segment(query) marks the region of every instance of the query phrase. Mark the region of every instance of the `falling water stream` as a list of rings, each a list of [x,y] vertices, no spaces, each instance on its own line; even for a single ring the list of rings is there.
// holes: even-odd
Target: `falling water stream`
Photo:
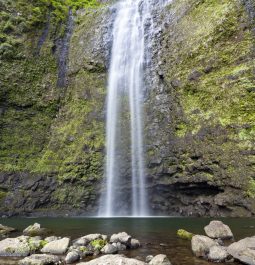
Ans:
[[[124,0],[117,4],[117,12],[113,28],[113,43],[109,76],[107,103],[107,114],[106,165],[105,173],[106,181],[106,189],[105,193],[102,197],[99,213],[100,216],[144,216],[148,215],[148,211],[144,162],[143,129],[143,105],[144,77],[144,66],[146,62],[145,35],[145,27],[151,19],[150,9],[151,7],[150,1]],[[131,178],[125,182],[122,178],[127,178],[122,171],[123,163],[130,161],[130,172]],[[129,185],[130,193],[127,197],[120,194],[121,185],[125,186]],[[122,139],[129,136],[130,141]]]

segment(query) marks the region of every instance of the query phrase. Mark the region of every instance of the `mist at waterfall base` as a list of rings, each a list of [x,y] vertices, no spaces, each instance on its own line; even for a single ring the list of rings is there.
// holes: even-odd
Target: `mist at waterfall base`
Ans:
[[[117,12],[113,28],[113,43],[109,76],[107,102],[106,155],[106,167],[105,171],[106,183],[106,190],[102,196],[100,205],[99,216],[144,216],[148,215],[147,195],[145,185],[144,153],[143,146],[143,103],[142,94],[144,89],[143,72],[146,58],[145,53],[145,22],[150,19],[150,1],[125,0],[117,4]],[[129,164],[127,169],[125,164]]]

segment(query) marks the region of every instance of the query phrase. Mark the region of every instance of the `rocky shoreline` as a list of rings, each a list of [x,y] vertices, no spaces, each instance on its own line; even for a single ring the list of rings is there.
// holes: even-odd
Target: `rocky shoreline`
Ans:
[[[8,259],[19,259],[14,263],[5,263],[8,264],[31,265],[64,264],[79,264],[83,265],[88,264],[102,265],[111,264],[141,265],[145,264],[156,265],[171,265],[171,258],[163,254],[149,255],[145,258],[138,257],[134,258],[128,258],[124,254],[131,250],[140,248],[141,244],[139,240],[134,238],[125,232],[116,233],[109,236],[102,234],[89,234],[72,240],[68,237],[58,237],[53,235],[52,231],[42,227],[37,222],[23,230],[22,234],[17,237],[12,237],[12,233],[16,230],[11,227],[0,225],[0,235],[3,239],[0,242],[0,257]],[[196,235],[181,229],[177,231],[177,236],[183,240],[190,240],[192,251],[195,257],[209,261],[218,263],[239,261],[244,264],[255,265],[255,236],[245,238],[239,241],[235,242],[231,228],[220,221],[211,221],[208,225],[204,227],[205,235]]]

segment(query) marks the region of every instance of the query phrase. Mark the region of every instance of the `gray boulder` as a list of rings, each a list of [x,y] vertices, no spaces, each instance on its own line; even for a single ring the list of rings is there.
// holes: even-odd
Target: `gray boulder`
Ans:
[[[70,242],[70,239],[68,238],[64,238],[54,241],[52,241],[46,244],[41,250],[42,253],[61,254],[67,253],[66,252]]]
[[[122,255],[105,255],[101,257],[88,262],[83,262],[78,264],[81,265],[121,265],[145,265],[145,263],[141,261],[135,259],[131,259],[126,257]]]
[[[55,264],[59,262],[60,260],[60,258],[54,255],[40,254],[34,254],[19,261],[18,265],[46,265]]]
[[[253,237],[249,237],[241,240],[232,244],[227,248],[227,252],[235,258],[243,263],[250,265],[254,265],[255,263],[255,236]]]
[[[132,238],[130,243],[130,247],[133,249],[139,248],[141,245],[139,241],[139,240]]]
[[[196,235],[192,237],[191,244],[192,250],[195,256],[200,257],[204,257],[206,258],[209,253],[210,248],[214,246],[219,246],[219,244],[210,238],[206,236],[200,235]]]
[[[23,237],[18,237],[20,238],[7,238],[1,241],[0,242],[0,256],[19,257],[25,257],[29,255],[30,253],[30,248],[28,243],[28,239],[27,239]]]
[[[117,251],[123,251],[127,249],[126,245],[122,244],[119,242],[115,243],[113,243],[111,244],[119,250]]]
[[[208,258],[210,261],[217,262],[223,262],[227,260],[229,256],[228,251],[227,253],[226,247],[220,246],[212,246],[209,251]]]
[[[49,236],[51,237],[47,237],[43,240],[49,243],[50,242],[55,241],[62,238],[54,236]]]
[[[86,246],[91,242],[87,239],[82,237],[83,238],[79,238],[73,241],[73,245],[76,246]]]
[[[67,264],[71,264],[79,260],[80,258],[80,256],[78,252],[76,251],[72,251],[68,253],[65,259],[65,261]]]
[[[112,243],[116,243],[119,242],[125,245],[128,245],[129,246],[131,242],[131,236],[129,235],[125,232],[120,232],[122,233],[113,234],[110,239],[111,244]]]
[[[113,245],[108,243],[108,244],[105,245],[101,250],[102,253],[105,254],[116,254],[118,252],[118,248]]]
[[[152,255],[148,255],[146,258],[146,263],[149,263],[153,258],[153,256]]]
[[[160,254],[158,255],[157,255],[151,259],[151,262],[150,260],[149,265],[171,265],[171,263],[167,257],[166,255]]]
[[[231,239],[233,238],[233,234],[229,227],[230,226],[225,225],[223,222],[219,221],[211,221],[209,225],[208,225],[204,228],[206,235],[210,237],[210,238],[217,239],[217,238],[224,239]]]

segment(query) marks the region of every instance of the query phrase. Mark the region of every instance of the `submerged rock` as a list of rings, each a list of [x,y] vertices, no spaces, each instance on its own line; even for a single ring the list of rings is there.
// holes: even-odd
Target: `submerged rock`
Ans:
[[[0,235],[4,235],[14,231],[17,229],[11,227],[5,226],[1,224],[0,225]]]
[[[231,239],[233,238],[233,234],[229,227],[230,226],[225,225],[223,222],[219,221],[211,221],[210,224],[205,227],[204,228],[206,235],[210,237],[210,238],[217,239],[217,238],[224,239]]]
[[[233,243],[227,248],[227,252],[231,255],[236,259],[246,264],[250,265],[254,265],[255,263],[255,236],[253,237],[248,237],[237,242]]]
[[[44,265],[55,264],[59,262],[60,260],[60,258],[54,255],[40,254],[34,254],[19,261],[18,265]]]
[[[28,243],[28,239],[27,239],[23,237],[18,237],[20,238],[7,238],[1,241],[0,242],[0,256],[19,257],[25,257],[29,255],[30,253],[30,247]]]
[[[121,265],[145,265],[145,263],[141,261],[134,259],[128,258],[122,255],[106,255],[88,262],[83,262],[78,264],[81,265]]]
[[[149,263],[149,265],[171,265],[171,263],[167,257],[166,255],[160,254],[158,255],[157,255],[154,257],[152,259]]]
[[[45,253],[58,254],[62,254],[66,253],[68,247],[70,242],[70,239],[68,238],[64,238],[54,241],[52,241],[48,243],[42,248],[41,252]]]
[[[192,250],[195,256],[199,257],[203,257],[206,258],[209,253],[211,247],[215,246],[219,246],[219,244],[210,238],[206,236],[200,235],[196,235],[192,237],[191,244]]]
[[[180,238],[184,239],[191,240],[194,235],[194,234],[191,233],[185,230],[181,229],[180,228],[177,232],[177,236]]]

